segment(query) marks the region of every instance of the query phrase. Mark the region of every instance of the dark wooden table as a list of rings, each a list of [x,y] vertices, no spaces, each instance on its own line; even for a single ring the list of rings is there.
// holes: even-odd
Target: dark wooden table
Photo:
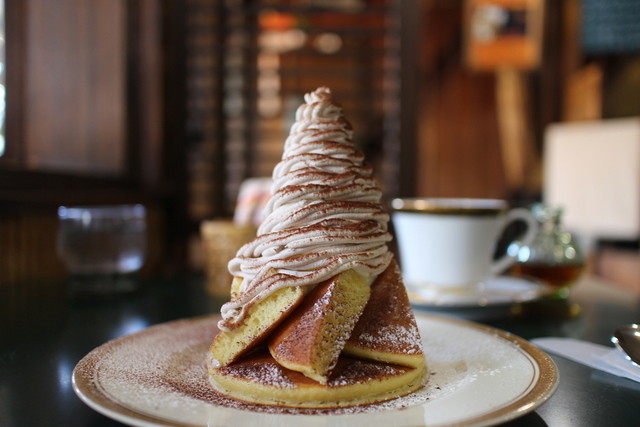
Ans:
[[[196,275],[143,281],[142,292],[119,299],[95,301],[77,301],[67,296],[64,287],[59,284],[26,284],[14,291],[0,290],[0,426],[116,426],[121,424],[101,415],[84,405],[72,392],[71,373],[76,363],[91,350],[109,340],[162,322],[216,312],[223,301],[209,296],[204,292],[204,280]],[[560,372],[560,384],[554,395],[536,411],[510,423],[519,426],[640,426],[640,383],[607,374],[553,355]],[[527,339],[545,336],[566,336],[611,346],[609,338],[614,328],[625,323],[640,322],[640,299],[595,278],[588,278],[576,286],[571,297],[572,307],[580,306],[580,314],[571,316],[557,307],[528,307],[524,315],[498,319],[484,323],[509,331]]]

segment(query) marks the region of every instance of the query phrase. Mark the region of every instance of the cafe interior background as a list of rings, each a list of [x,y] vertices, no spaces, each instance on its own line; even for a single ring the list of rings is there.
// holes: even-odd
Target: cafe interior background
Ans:
[[[0,164],[0,289],[18,299],[63,287],[68,272],[56,252],[59,205],[144,204],[148,215],[148,252],[141,276],[151,278],[169,274],[202,273],[206,264],[201,235],[202,222],[233,217],[239,190],[247,178],[269,176],[279,157],[300,96],[320,86],[329,86],[355,128],[356,141],[374,167],[387,202],[397,196],[505,198],[518,207],[553,196],[566,203],[567,227],[590,238],[589,269],[640,295],[640,119],[640,13],[634,0],[329,0],[4,0],[3,7]],[[603,218],[615,227],[610,231],[594,220],[590,231],[588,218]],[[569,190],[553,186],[560,177]]]

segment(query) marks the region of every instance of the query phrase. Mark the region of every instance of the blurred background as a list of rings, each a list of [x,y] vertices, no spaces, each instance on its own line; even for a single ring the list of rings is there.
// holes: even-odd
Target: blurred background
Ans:
[[[148,257],[142,272],[148,276],[203,271],[199,226],[206,220],[232,217],[241,185],[247,178],[268,176],[280,158],[283,143],[303,94],[323,85],[331,88],[355,130],[356,142],[373,165],[387,200],[400,196],[502,197],[517,206],[543,200],[566,206],[568,227],[587,235],[593,246],[592,268],[640,294],[640,26],[640,6],[631,0],[2,0],[0,68],[0,288],[27,289],[15,284],[61,280],[68,274],[56,254],[57,208],[61,205],[143,204],[147,210]]]

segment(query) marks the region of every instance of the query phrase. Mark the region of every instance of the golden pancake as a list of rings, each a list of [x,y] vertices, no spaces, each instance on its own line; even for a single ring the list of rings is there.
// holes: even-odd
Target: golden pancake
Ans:
[[[304,298],[304,293],[302,287],[285,287],[275,292],[260,303],[250,307],[242,325],[229,331],[220,331],[216,336],[209,349],[208,357],[216,364],[223,366],[228,364],[247,352],[264,339]],[[238,281],[237,277],[234,282]]]
[[[394,259],[385,271],[372,283],[370,299],[344,348],[345,353],[356,357],[387,362],[412,367],[418,367],[425,363],[423,350],[417,325],[403,282],[400,270]]]
[[[249,355],[228,366],[219,368],[209,368],[209,375],[212,385],[221,392],[236,399],[259,404],[308,408],[334,408],[376,403],[396,398],[405,395],[422,387],[426,372],[426,367],[412,368],[380,362],[360,360],[343,355],[339,359],[326,384],[321,384],[300,373],[283,367],[274,360],[265,350]]]
[[[297,371],[326,385],[328,375],[336,364],[345,344],[368,301],[371,289],[366,278],[351,270],[347,270],[314,288],[295,311],[291,313],[271,335],[269,343],[269,351],[276,361],[284,367]]]

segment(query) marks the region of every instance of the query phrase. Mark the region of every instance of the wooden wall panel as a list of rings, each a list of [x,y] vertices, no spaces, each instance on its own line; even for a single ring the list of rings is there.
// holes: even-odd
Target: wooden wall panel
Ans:
[[[495,113],[494,84],[492,77],[487,75],[471,75],[463,69],[450,69],[442,80],[435,84],[428,90],[421,110],[420,133],[417,195],[427,197],[507,197],[502,165],[502,157]]]
[[[96,175],[118,176],[126,168],[125,77],[125,17],[125,2],[118,0],[27,0],[26,44],[24,121],[25,159],[30,169],[76,172],[89,172]]]
[[[461,40],[462,2],[434,2],[425,12],[423,31],[421,35],[422,47],[420,53],[420,97],[417,153],[416,196],[427,197],[480,197],[503,198],[508,196],[504,176],[496,112],[495,77],[493,73],[475,73],[464,67],[462,59]]]

